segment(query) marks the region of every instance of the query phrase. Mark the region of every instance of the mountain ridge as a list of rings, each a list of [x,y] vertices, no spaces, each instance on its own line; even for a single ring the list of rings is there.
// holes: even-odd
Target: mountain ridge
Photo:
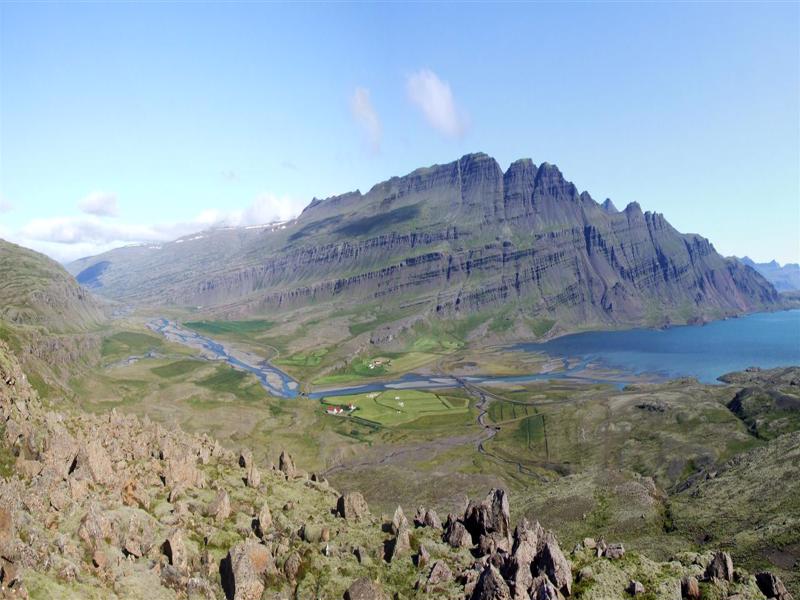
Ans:
[[[787,292],[800,291],[800,264],[796,263],[787,263],[783,265],[774,260],[764,263],[757,263],[748,257],[737,258],[742,263],[754,269],[764,276],[780,292]]]
[[[205,231],[182,241],[145,248],[116,250],[67,265],[77,277],[105,262],[94,291],[128,303],[190,307],[228,318],[327,305],[338,310],[365,303],[393,308],[417,302],[421,313],[433,318],[459,319],[473,314],[512,310],[515,337],[534,337],[525,319],[555,320],[557,332],[593,327],[702,321],[776,306],[780,303],[774,288],[751,268],[720,256],[709,241],[696,234],[680,234],[659,212],[643,212],[638,202],[631,202],[621,211],[612,210],[613,203],[601,205],[566,179],[556,165],[524,159],[514,161],[504,173],[495,159],[478,152],[446,164],[427,167],[375,184],[366,194],[356,191],[311,202],[296,219],[272,228]]]

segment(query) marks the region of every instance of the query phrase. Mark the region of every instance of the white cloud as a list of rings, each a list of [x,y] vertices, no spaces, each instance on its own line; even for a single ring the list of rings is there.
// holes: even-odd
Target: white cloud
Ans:
[[[350,99],[350,106],[353,117],[363,132],[370,149],[374,154],[379,152],[382,139],[382,128],[380,120],[371,102],[369,90],[363,87],[357,87]]]
[[[0,194],[0,213],[4,213],[9,212],[14,209],[14,205],[6,198]]]
[[[161,223],[146,225],[106,219],[92,214],[73,217],[60,217],[44,219],[34,219],[16,231],[0,229],[0,236],[27,247],[34,248],[62,262],[66,262],[106,251],[112,248],[134,243],[165,242],[209,228],[221,226],[242,226],[262,224],[280,220],[290,220],[301,211],[305,203],[287,196],[265,193],[260,195],[249,205],[242,209],[227,211],[212,209],[204,210],[188,221]]]
[[[78,206],[82,212],[92,215],[103,216],[110,216],[115,217],[119,213],[116,194],[97,191],[91,193],[79,201]]]
[[[435,129],[448,137],[459,137],[465,132],[468,120],[466,114],[456,104],[449,83],[440,79],[434,72],[428,69],[422,69],[408,76],[406,83],[407,93],[410,101],[420,109],[428,122]]]

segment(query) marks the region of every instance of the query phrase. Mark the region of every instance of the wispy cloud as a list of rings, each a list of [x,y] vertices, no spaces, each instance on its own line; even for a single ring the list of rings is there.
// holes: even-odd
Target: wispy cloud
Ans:
[[[118,216],[119,212],[116,194],[105,192],[96,191],[91,193],[79,201],[78,206],[82,212],[90,215],[105,216],[110,216],[114,217]]]
[[[207,209],[200,212],[194,218],[184,221],[159,223],[151,225],[144,225],[126,222],[120,219],[108,219],[94,214],[31,220],[16,232],[0,228],[0,236],[25,246],[41,251],[62,262],[68,262],[85,256],[97,254],[115,247],[135,243],[165,242],[209,228],[223,226],[241,226],[262,224],[279,220],[288,220],[299,214],[305,203],[294,198],[264,192],[258,196],[247,206],[242,209],[230,210]]]
[[[350,104],[351,112],[355,121],[361,129],[371,152],[379,153],[382,139],[382,126],[378,115],[372,104],[369,89],[362,87],[357,87],[350,99]]]
[[[407,76],[406,87],[409,100],[421,110],[428,123],[439,132],[449,137],[460,137],[466,130],[468,121],[466,113],[457,106],[449,83],[439,78],[436,73],[428,69],[422,69]]]
[[[6,198],[0,194],[0,213],[4,213],[9,212],[14,209],[14,205]]]
[[[224,211],[213,209],[203,211],[193,222],[210,226],[241,226],[262,224],[277,221],[289,220],[298,215],[305,206],[304,202],[288,196],[281,196],[267,192],[256,197],[250,205],[240,210]]]

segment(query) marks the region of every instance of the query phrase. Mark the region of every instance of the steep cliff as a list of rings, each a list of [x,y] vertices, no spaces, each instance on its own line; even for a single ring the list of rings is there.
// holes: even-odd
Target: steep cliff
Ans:
[[[775,306],[780,301],[774,288],[753,269],[719,255],[705,237],[677,232],[660,213],[643,212],[635,201],[619,212],[609,200],[601,205],[566,179],[555,165],[518,159],[504,172],[492,157],[475,153],[448,164],[425,168],[378,184],[365,194],[357,192],[312,202],[295,221],[261,227],[211,230],[164,245],[120,249],[71,264],[70,271],[95,285],[97,292],[122,301],[213,308],[229,315],[264,313],[307,306],[374,304],[385,310],[414,305],[419,313],[447,318],[505,310],[524,336],[527,321],[541,319],[557,322],[554,332],[582,327],[643,323],[653,325],[718,317]]]
[[[0,240],[0,337],[16,350],[38,390],[42,392],[53,386],[58,387],[83,366],[91,363],[99,357],[100,338],[95,332],[105,320],[103,307],[56,262],[37,252]]]

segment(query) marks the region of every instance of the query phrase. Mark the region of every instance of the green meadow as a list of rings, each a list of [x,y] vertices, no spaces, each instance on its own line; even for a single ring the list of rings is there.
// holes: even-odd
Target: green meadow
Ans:
[[[323,405],[346,406],[353,405],[357,408],[351,413],[354,417],[388,427],[392,427],[409,423],[423,417],[453,414],[467,411],[467,403],[461,399],[452,399],[430,392],[414,390],[386,390],[386,391],[327,397],[322,400]]]

